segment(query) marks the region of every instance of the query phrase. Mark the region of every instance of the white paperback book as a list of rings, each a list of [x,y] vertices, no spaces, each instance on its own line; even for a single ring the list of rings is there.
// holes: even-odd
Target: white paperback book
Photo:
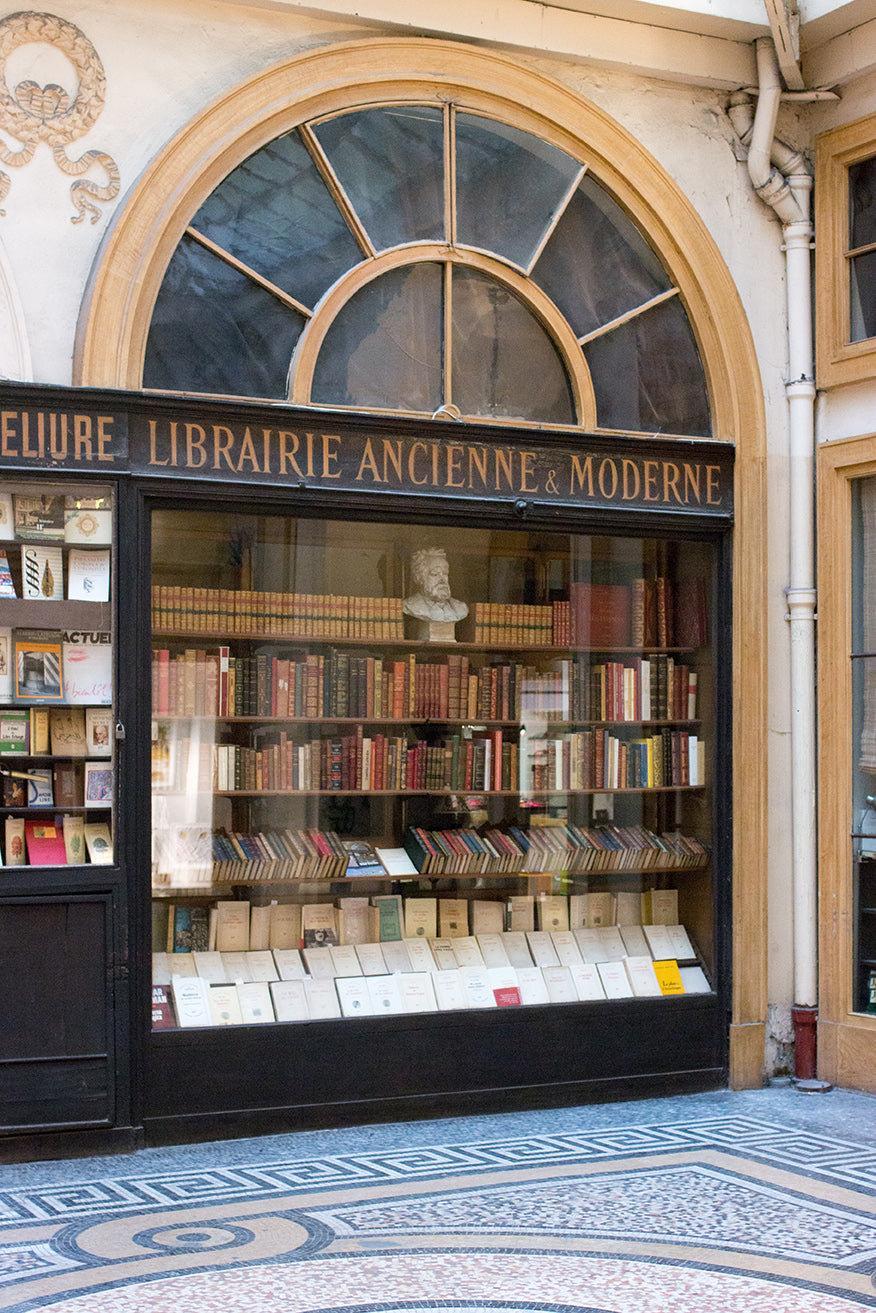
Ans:
[[[386,963],[385,969],[392,976],[401,976],[402,972],[411,972],[411,958],[407,956],[407,949],[403,940],[399,939],[388,939],[380,945],[383,959]]]
[[[236,952],[222,952],[221,955],[225,972],[225,980],[231,983],[249,983],[252,979],[247,960],[247,954],[244,950]]]
[[[394,877],[419,875],[417,870],[404,848],[376,848],[375,850],[387,874]]]
[[[106,498],[79,498],[68,495],[65,499],[64,530],[64,540],[68,543],[95,544],[112,544],[112,513]]]
[[[315,980],[311,978],[304,978],[304,986],[310,1020],[333,1019],[341,1016],[339,1000],[333,980]]]
[[[251,981],[237,984],[236,989],[244,1024],[263,1024],[276,1021],[268,982],[259,982]]]
[[[456,963],[460,968],[467,967],[484,967],[483,959],[476,939],[473,935],[451,939],[451,943]]]
[[[196,976],[197,972],[192,951],[172,952],[167,954],[171,977],[178,975],[184,977]]]
[[[622,925],[618,927],[628,956],[632,957],[645,956],[650,956],[650,950],[641,925]]]
[[[252,980],[260,982],[267,982],[276,981],[279,977],[275,962],[271,952],[267,949],[251,949],[247,951],[246,958]]]
[[[532,957],[529,950],[525,933],[521,931],[506,931],[502,938],[506,953],[510,964],[516,968],[530,968],[533,964]]]
[[[309,974],[313,979],[333,979],[335,974],[333,959],[329,948],[325,946],[304,948],[302,952],[303,958]]]
[[[343,977],[360,976],[364,974],[354,944],[329,946],[328,951],[332,960],[335,977]]]
[[[685,993],[691,994],[698,993],[711,993],[711,987],[701,967],[697,966],[680,966],[679,970]]]
[[[195,951],[192,955],[194,959],[197,975],[211,984],[223,984],[228,982],[221,953],[214,951]]]
[[[542,973],[551,1003],[565,1003],[578,1001],[578,996],[569,967],[560,965],[542,967]]]
[[[60,600],[64,597],[63,553],[59,546],[41,544],[26,546],[22,549],[22,581],[23,597],[27,599]]]
[[[605,998],[605,994],[596,964],[582,962],[569,968],[578,999],[582,1001],[591,1001]]]
[[[529,931],[526,936],[531,955],[535,964],[540,967],[553,966],[559,965],[559,960],[549,932],[545,931]]]
[[[551,932],[551,939],[560,964],[566,966],[571,966],[582,962],[582,957],[573,933],[569,931],[557,931]]]
[[[209,985],[209,1002],[212,1024],[216,1026],[221,1026],[242,1024],[243,1017],[237,993],[237,987],[223,982]]]
[[[654,970],[650,955],[625,958],[624,963],[633,993],[636,997],[660,996],[662,992]]]
[[[152,952],[152,985],[169,986],[171,982],[171,971],[167,953],[163,951]]]
[[[415,973],[433,973],[437,968],[428,941],[423,939],[404,938],[402,942],[407,952],[411,969]]]
[[[397,976],[404,1013],[416,1013],[433,1012],[438,1010],[432,983],[432,975],[428,972],[412,972]]]
[[[487,972],[495,1000],[498,1007],[519,1006],[522,1002],[516,971],[512,966],[487,966]]]
[[[396,947],[396,941],[391,941],[384,944],[374,943],[367,943],[355,945],[356,954],[358,958],[362,975],[367,977],[382,975],[393,969],[386,960],[386,953],[382,950]]]
[[[510,967],[510,962],[504,944],[504,935],[499,933],[488,933],[480,933],[476,936],[484,964],[488,968],[495,968]]]
[[[68,597],[72,600],[108,601],[110,596],[110,550],[90,551],[72,548],[68,554]]]
[[[594,928],[583,928],[576,929],[572,932],[580,951],[583,962],[594,964],[609,960],[607,951],[603,946],[600,940],[598,930]]]
[[[400,976],[396,975],[367,976],[367,988],[374,1015],[391,1014],[401,1014],[404,1010],[402,998],[399,987]]]
[[[535,966],[517,968],[517,978],[522,1004],[529,1005],[546,1004],[550,1001],[548,992],[541,969]]]
[[[179,1027],[199,1027],[212,1025],[207,982],[198,976],[181,976],[173,974],[171,984],[175,1011]]]
[[[483,965],[461,966],[459,970],[459,978],[468,1000],[468,1006],[472,1008],[496,1008],[496,1002],[487,970]]]
[[[306,974],[299,950],[290,948],[285,949],[275,948],[272,952],[280,981],[302,980]]]
[[[430,948],[438,972],[457,970],[459,965],[456,958],[453,947],[454,939],[447,937],[430,940]]]
[[[310,1020],[304,980],[300,979],[282,979],[269,984],[276,1018],[278,1022],[296,1022]]]
[[[360,976],[354,977],[337,978],[334,982],[343,1015],[347,1017],[373,1015],[373,1009],[368,989],[367,978]]]
[[[596,965],[607,998],[614,999],[633,997],[633,993],[623,960],[614,960]]]
[[[696,960],[696,955],[684,925],[670,925],[665,927],[668,934],[674,950],[670,956],[678,960]]]
[[[626,949],[618,927],[613,925],[597,927],[598,939],[609,961],[621,961],[626,955]]]
[[[647,942],[651,957],[655,960],[667,960],[675,957],[673,942],[666,926],[662,925],[643,925],[643,932]]]
[[[432,980],[433,988],[439,1010],[444,1011],[464,1010],[469,1006],[468,1001],[459,976],[459,968],[454,968],[450,970],[443,970],[436,972]]]
[[[113,651],[110,632],[74,632],[62,632],[62,653],[64,692],[64,699],[67,704],[110,704],[112,700],[112,665]]]

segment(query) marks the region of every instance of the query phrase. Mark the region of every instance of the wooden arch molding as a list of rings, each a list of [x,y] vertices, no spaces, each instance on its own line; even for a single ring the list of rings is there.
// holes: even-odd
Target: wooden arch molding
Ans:
[[[356,106],[423,99],[450,100],[464,108],[482,112],[540,136],[581,160],[638,224],[664,261],[687,309],[705,369],[716,439],[736,443],[734,566],[734,826],[733,1007],[730,1054],[731,1084],[759,1086],[763,1067],[767,992],[766,757],[765,423],[760,375],[751,335],[735,284],[700,215],[646,149],[607,114],[555,80],[494,52],[449,41],[377,37],[311,50],[258,73],[220,97],[188,123],[147,168],[103,243],[82,307],[74,363],[74,381],[81,386],[140,389],[146,338],[155,300],[169,259],[197,208],[230,171],[267,142],[305,121]]]

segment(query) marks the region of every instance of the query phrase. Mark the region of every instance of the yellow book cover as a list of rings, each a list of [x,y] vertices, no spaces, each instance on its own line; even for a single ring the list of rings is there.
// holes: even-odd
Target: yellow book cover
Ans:
[[[671,995],[684,994],[685,992],[677,961],[673,960],[659,960],[653,962],[653,968],[656,975],[663,995]]]

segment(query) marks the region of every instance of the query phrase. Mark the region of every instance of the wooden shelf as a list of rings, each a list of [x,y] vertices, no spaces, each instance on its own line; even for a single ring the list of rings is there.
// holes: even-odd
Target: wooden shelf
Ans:
[[[28,816],[35,817],[43,816],[48,817],[63,813],[71,814],[76,813],[95,813],[112,811],[112,804],[108,803],[98,806],[70,805],[54,804],[49,807],[34,807],[25,805],[19,806],[0,806],[0,814],[12,814],[27,813]]]
[[[632,788],[615,788],[604,786],[581,789],[553,789],[491,790],[473,786],[466,788],[447,785],[440,788],[418,788],[385,790],[343,789],[278,790],[262,789],[232,790],[197,790],[199,796],[239,798],[248,797],[319,797],[364,796],[390,797],[431,796],[443,797],[450,793],[479,795],[490,798],[501,797],[515,798],[588,796],[595,794],[651,795],[685,792],[701,792],[705,786],[678,785]],[[185,791],[153,789],[153,797],[188,797],[192,795]]]
[[[655,644],[644,647],[623,646],[577,647],[520,643],[492,643],[463,640],[440,642],[402,638],[386,638],[328,637],[290,633],[276,634],[257,631],[179,630],[152,629],[153,639],[164,638],[187,642],[208,640],[225,646],[239,640],[257,642],[264,645],[289,644],[299,647],[303,646],[405,649],[411,651],[471,651],[488,653],[527,652],[566,658],[594,653],[638,657],[654,655],[669,655],[698,650],[690,647],[662,647]]]
[[[279,724],[306,725],[313,724],[352,725],[431,726],[447,725],[460,726],[468,725],[479,728],[526,728],[526,720],[485,720],[477,719],[451,720],[438,717],[402,718],[363,716],[343,717],[329,715],[310,717],[250,716],[212,716],[208,714],[162,713],[152,712],[152,720],[170,723],[211,722],[226,724]],[[608,720],[580,720],[572,721],[548,720],[533,716],[534,720],[549,729],[572,729],[584,727],[614,727],[623,726],[664,727],[698,725],[702,722],[698,719]]]
[[[4,623],[13,628],[46,629],[74,631],[109,632],[112,628],[112,603],[70,599],[49,600],[16,598],[2,598]]]

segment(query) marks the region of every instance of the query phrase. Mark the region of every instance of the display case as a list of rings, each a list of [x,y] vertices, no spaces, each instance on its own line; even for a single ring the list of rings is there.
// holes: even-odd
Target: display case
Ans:
[[[0,490],[0,781],[2,785],[4,867],[82,867],[113,864],[115,753],[115,722],[113,704],[113,496],[110,488],[96,484],[30,482],[5,479]]]
[[[542,1015],[555,1005],[584,1003],[597,1008],[670,1008],[686,995],[714,1000],[720,966],[715,862],[717,545],[711,538],[591,534],[555,530],[186,509],[163,506],[152,511],[152,787],[153,1027],[192,1041],[205,1030],[265,1025],[297,1032],[322,1022],[343,1032],[354,1019],[456,1013],[472,1024],[498,1008]]]

